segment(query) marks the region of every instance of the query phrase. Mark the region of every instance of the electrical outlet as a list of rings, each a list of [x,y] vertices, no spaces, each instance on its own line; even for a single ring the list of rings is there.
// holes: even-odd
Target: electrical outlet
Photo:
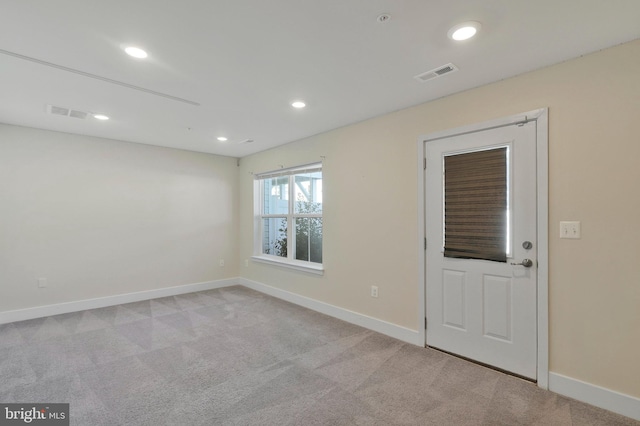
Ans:
[[[224,267],[225,266],[225,262],[224,259],[220,259],[219,261],[219,265],[220,267]]]
[[[371,297],[378,298],[378,287],[376,286],[371,286]]]
[[[581,239],[581,227],[579,221],[560,221],[560,238],[567,239]]]
[[[249,261],[250,260],[246,259],[244,261],[244,266],[247,267],[249,266]]]
[[[45,278],[37,278],[38,288],[46,288],[47,286],[47,279]]]

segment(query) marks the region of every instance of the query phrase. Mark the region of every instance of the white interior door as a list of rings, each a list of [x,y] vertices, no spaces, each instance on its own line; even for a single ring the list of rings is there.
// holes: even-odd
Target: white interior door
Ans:
[[[536,298],[537,286],[536,193],[536,126],[534,121],[525,124],[511,125],[425,142],[426,162],[425,183],[425,226],[427,239],[426,260],[426,285],[427,345],[478,361],[535,380],[537,365],[537,313]],[[449,257],[449,250],[445,256],[445,157],[480,151],[501,149],[506,153],[506,232],[504,239],[506,262],[473,258]],[[473,206],[469,204],[469,211],[473,211]]]

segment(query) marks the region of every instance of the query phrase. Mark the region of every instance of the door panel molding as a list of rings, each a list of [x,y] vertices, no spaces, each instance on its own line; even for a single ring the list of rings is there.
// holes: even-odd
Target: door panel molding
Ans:
[[[418,230],[416,241],[416,247],[419,254],[418,270],[419,314],[417,328],[420,332],[421,341],[426,345],[426,331],[424,327],[424,318],[426,318],[426,284],[425,239],[426,235],[425,216],[425,142],[487,130],[527,122],[535,122],[536,130],[536,153],[537,229],[538,263],[537,304],[537,382],[538,386],[544,389],[548,389],[549,376],[548,366],[549,358],[548,343],[548,224],[548,108],[542,108],[497,119],[436,132],[420,136],[417,141],[418,154],[416,163],[418,172]]]

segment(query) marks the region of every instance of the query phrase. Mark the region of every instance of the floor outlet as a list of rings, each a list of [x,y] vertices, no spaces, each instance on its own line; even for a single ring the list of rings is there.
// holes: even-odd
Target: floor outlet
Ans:
[[[371,297],[377,298],[378,296],[378,287],[376,286],[371,286]]]

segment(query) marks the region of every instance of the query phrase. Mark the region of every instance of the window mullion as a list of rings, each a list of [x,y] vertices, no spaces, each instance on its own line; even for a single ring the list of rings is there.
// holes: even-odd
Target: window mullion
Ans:
[[[263,218],[264,212],[264,181],[260,180],[258,185],[259,195],[257,198],[254,194],[254,204],[257,200],[259,217],[257,221],[258,237],[254,236],[254,253],[258,254],[263,254],[264,222]],[[259,243],[258,242],[257,238],[260,238]],[[255,244],[259,244],[257,248]]]
[[[287,220],[288,225],[287,228],[287,235],[288,245],[289,249],[287,253],[287,258],[290,260],[296,259],[294,254],[296,249],[295,233],[294,226],[295,228],[294,217],[294,199],[295,191],[294,187],[295,183],[295,176],[290,174],[289,179],[289,187],[288,185],[289,193],[289,201],[288,205],[289,205]]]

